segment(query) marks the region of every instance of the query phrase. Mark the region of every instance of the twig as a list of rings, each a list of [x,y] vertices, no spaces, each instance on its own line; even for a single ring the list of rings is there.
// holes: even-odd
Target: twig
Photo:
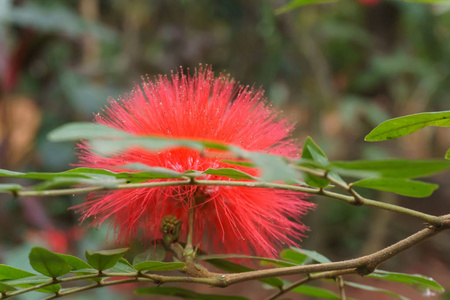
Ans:
[[[369,255],[354,259],[343,261],[330,263],[306,265],[265,270],[260,270],[242,273],[232,274],[227,275],[225,282],[227,286],[236,283],[249,280],[280,276],[311,273],[356,268],[356,272],[361,275],[367,275],[374,271],[378,265],[387,260],[413,246],[433,236],[444,229],[443,227],[437,228],[432,226],[416,233],[388,247]]]
[[[346,300],[345,289],[344,280],[342,276],[338,276],[337,279],[340,295],[340,299],[342,300]]]

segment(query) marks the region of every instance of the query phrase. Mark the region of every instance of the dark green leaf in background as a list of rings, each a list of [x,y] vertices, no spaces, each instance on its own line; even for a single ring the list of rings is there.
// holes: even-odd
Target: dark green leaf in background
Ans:
[[[420,113],[396,118],[385,121],[372,130],[365,138],[366,141],[380,141],[392,139],[408,135],[422,128],[429,126],[450,127],[450,111],[443,111],[441,112],[434,112]]]
[[[196,300],[213,300],[211,299],[218,300],[248,300],[247,298],[239,296],[218,295],[208,294],[202,294],[189,290],[181,288],[175,287],[163,287],[156,287],[140,288],[135,290],[135,293],[139,295],[160,295],[178,297],[185,299]]]
[[[450,160],[450,149],[448,149],[447,153],[446,151],[445,159],[446,159]]]
[[[144,261],[146,262],[141,262],[135,265],[134,266],[135,269],[140,271],[144,270],[149,271],[168,271],[181,269],[185,267],[185,263],[179,262],[169,262],[149,261]]]
[[[285,259],[296,263],[300,265],[303,264],[310,263],[311,261],[315,261],[321,263],[330,263],[331,261],[326,257],[319,253],[318,252],[294,247],[290,247],[290,248],[283,251],[284,255],[285,255]]]
[[[391,192],[406,196],[413,197],[427,197],[431,195],[439,186],[438,185],[424,182],[407,179],[395,178],[369,178],[365,179],[351,183],[351,186],[356,186],[385,191]]]
[[[291,0],[289,3],[281,7],[276,10],[276,14],[279,14],[291,11],[292,10],[302,6],[318,4],[335,2],[338,0]]]
[[[302,265],[305,261],[307,259],[307,255],[291,249],[285,249],[280,253],[280,257],[281,259],[289,261],[296,264],[297,265]]]
[[[128,248],[119,248],[121,249],[105,250],[98,251],[90,250],[86,250],[85,254],[88,262],[91,266],[100,271],[104,270],[109,269],[116,265],[118,262],[128,250]]]
[[[431,290],[440,293],[444,292],[444,288],[432,278],[423,275],[415,274],[408,274],[395,272],[391,272],[382,270],[375,270],[374,272],[366,276],[367,277],[396,282],[407,284],[421,291]]]
[[[67,261],[63,258],[54,253],[53,253],[46,249],[39,247],[33,247],[29,255],[30,264],[34,270],[44,275],[54,278],[65,275],[70,272],[72,268]]]
[[[302,285],[293,289],[292,292],[300,293],[301,294],[306,295],[323,299],[341,299],[340,296],[335,293],[323,288],[316,287],[307,285]]]
[[[409,298],[407,298],[389,290],[384,289],[366,285],[352,282],[345,281],[345,285],[348,286],[364,290],[369,291],[383,293],[399,299],[405,300],[409,300]]]

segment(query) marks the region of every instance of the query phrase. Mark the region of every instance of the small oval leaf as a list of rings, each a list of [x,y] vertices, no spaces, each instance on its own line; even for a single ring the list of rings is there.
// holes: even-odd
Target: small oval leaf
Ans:
[[[67,261],[56,254],[49,251],[49,250],[39,247],[35,247],[31,249],[29,256],[30,263],[33,269],[42,274],[50,277],[55,278],[64,275],[70,272],[72,268]]]
[[[29,272],[9,266],[1,264],[0,267],[0,280],[11,279],[19,279],[29,277],[37,275]]]
[[[128,248],[119,248],[121,249],[105,250],[98,251],[90,250],[86,250],[85,254],[88,262],[91,266],[100,271],[105,270],[111,268],[117,264],[117,263],[123,256],[128,250]]]
[[[17,289],[12,286],[2,282],[0,282],[0,293],[4,293],[12,291],[14,291]]]
[[[70,255],[56,253],[56,255],[57,255],[67,261],[72,268],[72,270],[78,270],[87,268],[91,268],[91,267],[88,263],[77,257]]]

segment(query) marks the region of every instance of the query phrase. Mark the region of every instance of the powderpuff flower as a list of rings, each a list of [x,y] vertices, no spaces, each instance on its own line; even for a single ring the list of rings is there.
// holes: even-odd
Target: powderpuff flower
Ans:
[[[195,206],[195,214],[193,242],[205,250],[215,253],[238,253],[274,256],[282,244],[295,245],[302,237],[306,227],[298,219],[315,205],[303,200],[309,196],[295,192],[244,187],[210,186],[180,186],[110,191],[106,193],[95,193],[88,196],[88,201],[77,208],[82,212],[82,220],[94,216],[92,225],[100,226],[107,218],[111,220],[118,240],[127,243],[141,232],[148,241],[163,238],[160,229],[162,219],[170,214],[182,221],[180,240],[186,239],[189,207]],[[296,158],[300,157],[300,150],[290,136],[293,126],[286,119],[280,118],[279,113],[268,105],[261,89],[240,86],[228,75],[221,74],[216,79],[211,67],[200,67],[193,76],[183,75],[183,69],[169,77],[160,75],[152,80],[143,80],[142,87],[137,87],[128,95],[118,100],[110,100],[108,106],[95,117],[95,122],[139,136],[149,135],[214,141],[238,146],[244,149]],[[162,167],[181,172],[192,170],[204,171],[210,168],[233,168],[257,176],[261,173],[255,168],[237,166],[223,162],[226,154],[210,155],[186,148],[172,148],[157,152],[135,147],[109,157],[104,157],[94,153],[88,143],[80,143],[80,166],[109,169],[115,171],[127,171],[123,165],[139,163],[154,167]],[[206,175],[202,179],[233,181],[225,177]]]

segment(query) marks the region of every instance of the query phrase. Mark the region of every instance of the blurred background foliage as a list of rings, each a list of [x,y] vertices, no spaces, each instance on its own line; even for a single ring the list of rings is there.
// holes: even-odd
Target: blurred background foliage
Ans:
[[[59,125],[73,121],[91,121],[94,113],[107,103],[108,97],[125,96],[144,75],[166,74],[179,67],[194,69],[200,63],[212,65],[217,73],[225,70],[243,84],[263,86],[269,99],[297,124],[295,135],[300,145],[307,135],[312,136],[333,160],[373,159],[390,157],[419,158],[442,158],[450,144],[449,131],[441,128],[426,128],[410,136],[392,141],[374,144],[364,142],[363,137],[380,122],[393,117],[425,111],[449,110],[450,99],[450,5],[379,0],[342,0],[328,4],[303,6],[277,15],[276,10],[289,2],[284,0],[196,0],[137,0],[23,1],[1,0],[0,5],[0,167],[20,171],[62,171],[76,162],[73,144],[57,144],[46,141],[46,133]],[[107,226],[95,231],[78,226],[77,215],[67,209],[83,200],[82,196],[14,199],[3,195],[0,204],[0,262],[25,268],[27,252],[32,245],[46,246],[55,251],[80,255],[87,248],[97,249],[114,246],[112,242],[105,242]],[[345,259],[375,251],[422,227],[410,218],[363,208],[356,208],[315,196],[319,208],[303,220],[312,230],[301,246],[319,251],[334,260]],[[385,264],[383,268],[432,276],[450,290],[450,234],[446,232]],[[450,210],[448,173],[431,179],[442,186],[430,199],[407,199],[384,193],[366,195],[437,215]],[[104,290],[89,293],[93,299],[130,299],[130,294]],[[245,296],[252,296],[258,285],[246,284],[235,289]],[[349,295],[363,299],[382,299],[379,295],[361,294],[349,289]],[[421,295],[408,289],[401,292],[418,300]],[[448,294],[430,298],[450,299]]]

